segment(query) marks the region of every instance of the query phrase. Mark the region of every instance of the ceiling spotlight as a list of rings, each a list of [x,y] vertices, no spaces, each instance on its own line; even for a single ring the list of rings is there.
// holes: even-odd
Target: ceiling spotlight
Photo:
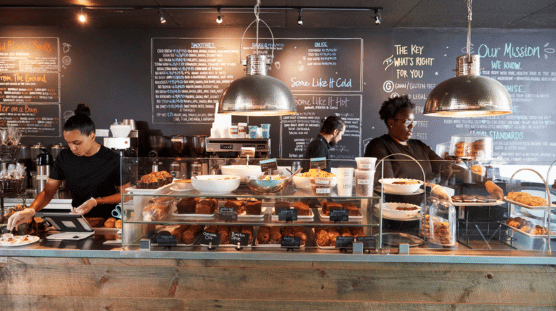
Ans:
[[[297,20],[297,24],[299,25],[303,25],[303,22],[301,14],[302,10],[302,8],[300,8],[298,9],[299,15]]]
[[[166,22],[166,20],[160,8],[159,7],[158,11],[160,18],[160,22],[161,24],[165,24]]]
[[[381,10],[379,9],[378,8],[375,12],[375,24],[377,25],[381,24]]]
[[[220,6],[219,8],[218,6],[217,10],[219,14],[216,20],[217,23],[220,24],[221,24],[223,20],[222,18],[223,14],[222,14]]]
[[[85,23],[86,22],[87,18],[83,11],[83,7],[81,7],[81,10],[78,16],[78,20],[82,23]]]

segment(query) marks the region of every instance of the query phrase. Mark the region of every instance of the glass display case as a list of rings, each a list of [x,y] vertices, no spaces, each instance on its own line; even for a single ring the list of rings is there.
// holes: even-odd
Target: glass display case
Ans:
[[[278,159],[270,175],[257,177],[267,183],[283,183],[283,187],[269,191],[249,185],[250,177],[231,175],[202,175],[193,170],[179,172],[183,180],[169,179],[162,172],[176,166],[175,162],[180,161],[179,167],[192,168],[195,164],[208,167],[209,171],[217,172],[230,163],[237,163],[237,159],[209,159],[141,158],[122,158],[122,179],[129,184],[122,196],[122,242],[124,249],[170,249],[178,251],[207,250],[229,248],[244,251],[266,250],[351,251],[354,247],[360,250],[378,251],[382,245],[380,214],[373,213],[372,207],[379,199],[371,191],[361,195],[355,189],[355,182],[352,186],[354,191],[337,194],[336,175],[315,171],[288,178],[295,169],[302,166],[301,160]],[[356,168],[355,160],[333,161],[334,172],[337,167]],[[257,183],[258,187],[265,187],[264,183]]]

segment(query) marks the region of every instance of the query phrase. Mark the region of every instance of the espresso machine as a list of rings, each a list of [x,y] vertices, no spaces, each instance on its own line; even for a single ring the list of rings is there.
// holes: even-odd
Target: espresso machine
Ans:
[[[35,183],[37,194],[43,191],[48,180],[53,162],[53,158],[47,148],[41,148],[42,153],[37,156],[36,165],[37,163],[37,169],[35,177]]]
[[[257,138],[253,139],[249,138],[206,138],[206,152],[209,159],[209,164],[210,170],[217,173],[222,165],[247,165],[247,159],[240,157],[242,148],[255,148],[255,156],[249,159],[249,165],[255,165],[259,164],[260,160],[269,158],[270,152],[270,139],[262,138]]]

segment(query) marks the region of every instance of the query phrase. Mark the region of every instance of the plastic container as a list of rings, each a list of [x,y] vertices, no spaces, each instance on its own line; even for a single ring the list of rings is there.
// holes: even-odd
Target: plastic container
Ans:
[[[269,137],[270,124],[261,124],[262,133],[261,137],[265,139],[268,139]]]
[[[466,134],[452,135],[450,143],[450,154],[460,158],[489,160],[492,159],[493,149],[493,142],[492,137],[475,133],[474,133],[473,129],[470,134]]]
[[[231,127],[230,125],[229,134],[230,132],[229,137],[230,138],[237,138],[238,136],[238,126],[236,125],[232,125]]]
[[[248,131],[247,124],[248,123],[238,123],[238,138],[246,138],[247,134],[247,129]]]
[[[373,192],[374,180],[375,170],[355,170],[356,196],[371,196]]]
[[[375,165],[377,158],[371,157],[356,157],[355,159],[357,163],[357,169],[360,170],[375,170]]]
[[[336,176],[338,179],[343,178],[352,178],[354,173],[354,168],[348,167],[340,167],[336,169]]]
[[[450,142],[443,142],[445,143],[440,143],[436,145],[436,151],[435,149],[436,154],[443,158],[443,159],[447,159],[447,157],[450,153]]]
[[[250,126],[248,127],[249,131],[249,138],[253,139],[257,138],[257,133],[258,127],[256,126]]]

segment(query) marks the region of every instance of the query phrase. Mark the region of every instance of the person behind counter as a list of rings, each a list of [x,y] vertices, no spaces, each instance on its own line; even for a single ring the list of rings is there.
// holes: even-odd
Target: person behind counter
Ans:
[[[331,167],[329,157],[329,149],[335,146],[341,140],[345,130],[345,123],[339,116],[329,116],[324,120],[319,133],[309,144],[304,154],[304,159],[306,159],[303,164],[304,171],[308,171],[310,167],[309,159],[314,158],[327,158],[326,171],[330,173]]]
[[[112,210],[121,200],[121,190],[128,185],[121,185],[120,170],[120,156],[116,153],[95,141],[95,126],[90,117],[90,110],[85,104],[79,104],[75,110],[75,115],[68,119],[63,128],[63,136],[69,146],[69,150],[63,150],[56,158],[48,180],[43,191],[37,196],[29,207],[11,216],[8,221],[8,229],[12,230],[18,225],[31,220],[37,211],[42,210],[53,198],[63,180],[67,180],[67,186],[71,193],[73,207],[71,213],[80,214],[89,217],[98,217],[109,218]]]
[[[452,163],[443,159],[432,150],[428,145],[417,139],[411,139],[415,121],[414,113],[415,105],[409,100],[408,95],[391,98],[383,103],[379,112],[380,118],[386,123],[388,134],[375,138],[366,146],[364,157],[376,157],[379,161],[389,156],[388,160],[396,161],[384,161],[384,178],[409,178],[423,180],[423,173],[417,164],[408,157],[392,154],[402,154],[410,156],[419,162],[423,169],[427,186],[431,187],[431,194],[447,200],[452,200],[443,187],[437,185],[436,182],[447,181],[453,172]],[[502,190],[492,182],[487,182],[486,187],[488,192],[501,199]]]

